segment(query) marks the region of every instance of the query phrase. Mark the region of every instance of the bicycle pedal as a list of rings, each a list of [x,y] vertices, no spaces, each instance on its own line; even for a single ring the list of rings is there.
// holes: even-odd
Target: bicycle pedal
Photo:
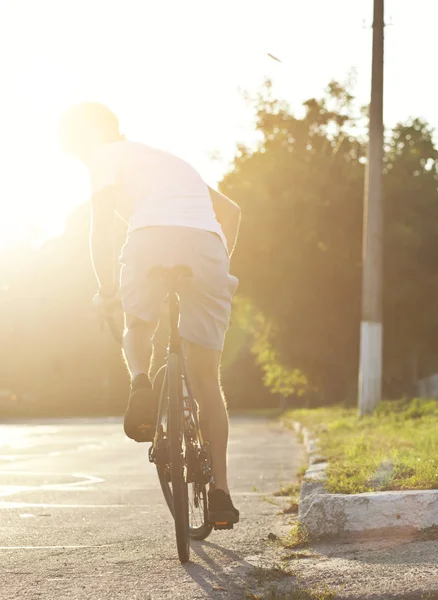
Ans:
[[[214,530],[232,530],[234,526],[233,523],[223,522],[217,522],[215,523],[214,524]]]

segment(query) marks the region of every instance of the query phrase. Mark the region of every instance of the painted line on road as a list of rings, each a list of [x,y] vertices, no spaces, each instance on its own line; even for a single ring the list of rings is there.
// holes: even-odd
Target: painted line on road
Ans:
[[[6,468],[0,470],[0,476],[10,474],[26,475],[37,476],[56,476],[73,477],[71,476],[80,477],[88,476],[86,475],[77,473],[73,474],[67,471],[46,471],[24,470],[14,470]],[[114,473],[114,475],[120,475],[120,473]]]
[[[111,544],[91,545],[74,545],[64,546],[60,545],[46,546],[0,546],[0,550],[25,550],[54,549],[64,549],[68,550],[72,549],[93,548],[99,548],[110,547],[118,545],[123,542],[119,542]]]
[[[86,509],[91,508],[151,508],[151,504],[145,505],[119,504],[101,505],[94,505],[72,504],[59,504],[37,503],[11,502],[0,502],[0,510],[3,509],[28,508],[28,507],[35,508],[82,508]]]
[[[45,484],[33,486],[0,486],[0,497],[10,496],[21,492],[40,491],[61,491],[80,490],[84,491],[92,488],[83,487],[92,484],[103,483],[105,479],[91,475],[74,473],[70,475],[64,474],[81,480],[62,484]]]

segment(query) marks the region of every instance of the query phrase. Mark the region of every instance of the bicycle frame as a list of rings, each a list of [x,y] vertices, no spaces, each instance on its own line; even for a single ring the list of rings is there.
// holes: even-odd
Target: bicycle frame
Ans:
[[[200,455],[196,457],[204,466],[203,472],[195,474],[196,480],[199,476],[203,483],[209,482],[211,475],[210,467],[206,468],[207,456],[200,456],[206,452],[206,443],[203,437],[199,422],[198,407],[191,390],[183,353],[183,342],[179,334],[179,299],[176,291],[170,290],[167,297],[169,309],[170,329],[168,348],[168,356],[175,353],[178,357],[182,376],[182,391],[181,395],[184,404],[182,408],[184,412],[184,435],[191,438],[186,440],[186,444],[190,443],[198,447]],[[166,369],[160,393],[156,427],[154,439],[149,451],[149,461],[156,463],[163,461],[162,464],[167,462],[167,451],[164,449],[164,456],[160,457],[160,443],[167,435],[167,421],[168,401],[166,393],[167,385],[167,362],[164,368]],[[191,479],[190,474],[187,475]]]

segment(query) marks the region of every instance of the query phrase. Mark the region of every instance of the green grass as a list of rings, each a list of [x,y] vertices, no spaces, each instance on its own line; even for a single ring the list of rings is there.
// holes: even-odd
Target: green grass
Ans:
[[[320,451],[329,461],[327,488],[331,493],[358,493],[370,491],[427,489],[438,489],[438,400],[415,399],[414,400],[388,401],[381,402],[373,416],[358,418],[356,410],[338,407],[307,410],[294,410],[286,413],[286,417],[300,422],[311,430],[320,441]]]
[[[277,491],[273,493],[274,496],[279,497],[294,497],[299,496],[300,489],[300,485],[292,483],[285,486],[283,486]]]
[[[297,471],[297,476],[300,482],[301,482],[307,470],[307,466],[303,465]]]
[[[286,549],[291,549],[306,545],[309,541],[309,536],[308,532],[306,528],[300,521],[296,521],[293,525],[291,529],[286,537],[282,539],[282,544]]]

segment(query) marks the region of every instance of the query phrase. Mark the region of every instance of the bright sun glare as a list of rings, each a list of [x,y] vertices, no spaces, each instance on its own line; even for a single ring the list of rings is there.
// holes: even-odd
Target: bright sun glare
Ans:
[[[220,179],[226,164],[212,163],[208,153],[219,150],[227,162],[233,155],[236,141],[249,137],[253,117],[242,99],[241,89],[257,89],[272,66],[266,59],[266,48],[284,57],[284,49],[265,35],[288,41],[290,37],[275,17],[276,10],[289,4],[275,0],[272,16],[276,23],[277,34],[266,28],[264,7],[243,0],[238,5],[228,0],[213,5],[196,0],[181,3],[171,0],[151,4],[136,0],[108,2],[104,0],[65,0],[61,3],[57,0],[0,0],[0,64],[3,84],[9,91],[1,97],[1,125],[0,154],[7,171],[0,180],[2,215],[0,222],[0,247],[23,242],[36,243],[62,232],[68,213],[87,198],[89,191],[86,170],[57,147],[55,132],[59,114],[73,102],[88,100],[106,103],[119,116],[122,128],[131,138],[171,150],[192,163],[212,185]],[[243,27],[249,14],[254,19],[251,28]]]
[[[219,2],[164,0],[150,4],[141,0],[62,0],[0,0],[0,68],[3,93],[0,97],[0,157],[3,165],[0,181],[0,247],[23,241],[36,243],[62,232],[68,214],[89,196],[88,181],[84,167],[62,153],[56,143],[56,124],[61,112],[76,101],[99,101],[107,104],[119,116],[122,130],[132,139],[167,149],[190,161],[212,186],[219,180],[234,154],[236,142],[252,142],[254,115],[242,99],[242,90],[256,91],[266,76],[273,78],[277,96],[288,99],[295,111],[304,99],[320,94],[331,78],[343,81],[351,68],[356,66],[358,75],[356,93],[364,103],[369,97],[371,0],[336,0],[335,5],[322,0],[309,3],[272,0],[269,6],[249,0],[223,0]],[[436,0],[424,0],[423,9],[412,10],[408,3],[387,0],[387,13],[394,26],[387,29],[385,107],[387,124],[414,114],[422,114],[432,122],[438,118],[432,77],[428,77],[428,62],[419,59],[429,55],[438,10]],[[312,49],[306,24],[311,24],[313,40],[319,41]],[[281,65],[267,58],[267,51],[282,58]],[[209,156],[218,151],[224,162],[214,163]],[[407,27],[413,43],[405,45]],[[409,86],[399,87],[405,79],[409,71]]]
[[[42,61],[21,72],[16,81],[15,93],[3,113],[2,131],[8,142],[7,146],[3,145],[3,152],[7,153],[2,163],[8,166],[2,178],[2,218],[0,222],[0,245],[5,246],[22,241],[37,244],[48,237],[61,233],[65,224],[66,215],[87,196],[87,176],[85,170],[79,163],[63,154],[57,144],[56,135],[57,122],[61,113],[71,101],[60,85],[61,73],[57,71],[53,63]]]

